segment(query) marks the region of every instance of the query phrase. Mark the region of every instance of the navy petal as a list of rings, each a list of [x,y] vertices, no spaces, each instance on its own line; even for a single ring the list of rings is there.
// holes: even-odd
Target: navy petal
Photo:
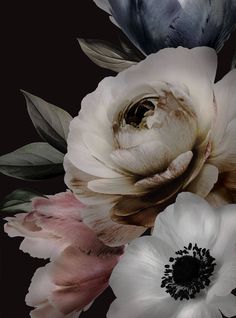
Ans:
[[[124,32],[128,37],[143,53],[148,54],[155,52],[166,47],[173,47],[182,46],[190,48],[198,46],[209,46],[214,48],[219,51],[236,26],[236,0],[146,0],[94,0],[98,6],[112,15],[112,19]]]
[[[115,0],[104,0],[103,4],[106,3],[106,11],[110,11],[114,19],[127,36],[143,53],[148,54],[158,51],[160,49],[165,47],[165,41],[168,31],[168,25],[170,25],[176,15],[182,8],[177,0]],[[98,1],[101,8],[101,0],[95,0],[98,6]],[[110,8],[108,5],[109,1]]]
[[[168,35],[166,39],[166,46],[176,47],[180,45],[190,48],[198,46],[208,46],[214,48],[219,51],[234,29],[236,25],[236,0],[187,0],[180,14],[173,22],[170,26]]]

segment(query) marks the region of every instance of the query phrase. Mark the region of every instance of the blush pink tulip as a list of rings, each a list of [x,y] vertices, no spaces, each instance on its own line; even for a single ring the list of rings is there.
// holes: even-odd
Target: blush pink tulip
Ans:
[[[75,197],[70,191],[45,198],[36,198],[32,200],[32,212],[19,214],[14,217],[10,217],[6,219],[5,230],[10,237],[19,236],[25,237],[20,247],[23,251],[29,253],[32,257],[46,258],[50,258],[51,262],[44,267],[37,270],[34,275],[26,299],[26,304],[35,308],[31,313],[31,318],[60,318],[64,317],[68,318],[77,317],[79,312],[91,303],[100,294],[107,288],[110,275],[113,269],[123,252],[123,247],[112,248],[104,245],[97,237],[95,233],[83,223],[80,215],[83,204],[75,198]]]

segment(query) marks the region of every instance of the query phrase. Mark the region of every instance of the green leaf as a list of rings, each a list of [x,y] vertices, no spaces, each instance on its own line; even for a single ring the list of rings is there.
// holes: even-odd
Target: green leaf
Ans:
[[[27,92],[22,91],[25,97],[27,105],[28,112],[31,119],[37,131],[41,138],[63,153],[67,153],[67,138],[69,129],[69,125],[72,118],[67,112],[62,109],[47,102],[42,99]]]
[[[81,48],[86,55],[96,64],[101,67],[109,69],[116,72],[119,72],[128,68],[133,65],[137,64],[137,61],[132,60],[130,56],[123,52],[117,47],[107,42],[98,40],[86,39],[78,39]]]
[[[13,213],[22,212],[30,212],[31,210],[31,200],[35,197],[45,197],[44,195],[38,192],[33,190],[23,189],[17,189],[5,197],[5,198],[0,204],[0,210],[3,212],[15,212]]]
[[[41,180],[60,175],[64,173],[63,164],[64,155],[60,152],[51,146],[47,143],[41,142],[36,143],[32,143],[0,157],[0,172],[4,174],[12,177],[21,179],[26,180]]]

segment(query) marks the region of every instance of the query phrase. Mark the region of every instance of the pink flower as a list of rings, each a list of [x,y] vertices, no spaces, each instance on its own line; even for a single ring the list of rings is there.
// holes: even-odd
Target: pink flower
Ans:
[[[19,214],[14,217],[7,218],[7,222],[5,225],[5,230],[10,237],[19,236],[25,237],[19,248],[24,251],[35,257],[46,258],[50,258],[51,262],[44,267],[37,270],[32,280],[28,295],[26,297],[26,303],[35,308],[31,313],[31,317],[36,318],[58,318],[62,317],[71,318],[94,300],[108,285],[108,281],[112,271],[123,251],[123,247],[112,248],[104,245],[97,237],[95,233],[83,223],[80,215],[80,211],[83,206],[70,191],[45,198],[35,198],[32,202],[32,212]]]

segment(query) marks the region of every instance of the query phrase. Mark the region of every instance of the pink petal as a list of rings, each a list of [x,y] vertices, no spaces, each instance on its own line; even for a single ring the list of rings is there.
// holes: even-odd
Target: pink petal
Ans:
[[[117,263],[122,252],[121,248],[116,248],[108,250],[108,252],[100,252],[99,256],[91,254],[87,254],[81,251],[79,247],[75,246],[71,246],[66,248],[59,259],[55,262],[52,271],[53,280],[56,285],[61,286],[71,286],[85,284],[91,284],[93,280],[103,277],[109,276],[114,267]]]
[[[32,209],[35,210],[40,213],[46,215],[53,217],[64,218],[75,218],[80,220],[80,211],[83,206],[83,204],[69,191],[65,192],[54,195],[48,196],[48,200],[47,198],[36,198],[32,200]]]

